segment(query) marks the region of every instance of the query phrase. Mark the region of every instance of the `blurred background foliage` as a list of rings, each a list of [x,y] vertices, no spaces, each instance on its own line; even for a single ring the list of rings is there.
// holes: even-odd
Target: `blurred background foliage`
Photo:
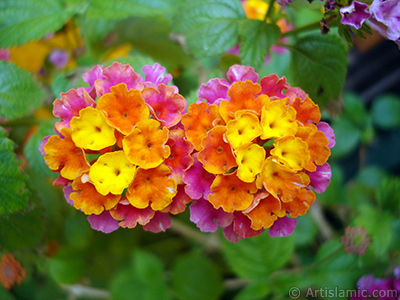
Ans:
[[[399,64],[397,45],[379,40],[365,50],[363,40],[355,38],[353,47],[343,40],[343,27],[333,22],[329,34],[321,35],[319,22],[323,16],[322,1],[295,0],[284,12],[275,4],[265,16],[267,21],[248,18],[240,2],[231,0],[121,0],[117,1],[87,0],[1,0],[0,5],[0,46],[3,59],[0,67],[0,254],[12,253],[26,272],[22,282],[9,288],[0,284],[0,299],[234,299],[239,300],[262,299],[287,299],[290,287],[355,289],[357,280],[365,274],[372,273],[378,277],[388,277],[400,260],[400,111],[399,74],[382,67],[380,60],[390,57]],[[201,233],[189,220],[188,210],[173,220],[172,228],[165,233],[155,234],[144,231],[140,228],[119,230],[108,235],[92,230],[85,217],[67,204],[60,189],[51,185],[56,176],[46,166],[38,149],[43,136],[53,134],[52,102],[63,92],[84,85],[81,75],[97,64],[110,65],[114,60],[129,64],[139,72],[144,64],[158,62],[172,74],[180,92],[190,103],[196,101],[198,87],[210,78],[223,76],[231,64],[240,63],[253,66],[261,77],[273,73],[287,77],[290,84],[304,89],[321,108],[324,120],[329,122],[335,131],[336,141],[330,161],[332,172],[331,183],[325,193],[319,195],[310,212],[298,218],[299,223],[291,237],[272,238],[265,234],[233,244],[221,238],[221,233]],[[347,252],[341,239],[347,226],[363,226],[371,242],[363,255]],[[62,52],[67,61],[62,63],[51,56],[56,49]],[[360,75],[355,71],[373,65],[377,68]],[[391,54],[377,56],[375,51],[386,51]],[[281,51],[273,51],[277,44],[282,47]],[[239,43],[240,50],[231,52]],[[388,84],[374,86],[378,81]]]

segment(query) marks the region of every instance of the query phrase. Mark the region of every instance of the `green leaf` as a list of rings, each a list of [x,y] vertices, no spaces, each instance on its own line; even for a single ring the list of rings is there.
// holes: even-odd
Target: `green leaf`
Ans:
[[[299,246],[308,247],[312,242],[317,233],[317,228],[315,224],[313,219],[310,217],[310,213],[305,215],[297,218],[298,222],[296,229],[294,232],[295,242],[296,246]]]
[[[345,201],[344,177],[342,169],[339,166],[332,164],[331,167],[332,174],[331,179],[331,181],[325,192],[318,195],[318,199],[323,203],[331,205],[334,204],[340,203],[344,203]]]
[[[27,211],[19,213],[15,213],[5,216],[0,217],[0,249],[3,251],[12,251],[26,249],[36,247],[41,241],[44,230],[44,225],[41,207],[37,205],[35,207]]]
[[[92,0],[87,10],[87,15],[89,18],[102,19],[119,19],[119,20],[134,16],[142,16],[140,17],[149,16],[151,17],[156,16],[160,16],[171,15],[179,5],[180,0],[124,0],[114,1]]]
[[[361,138],[361,133],[359,129],[349,120],[343,116],[339,116],[337,120],[332,124],[332,129],[334,130],[335,134],[336,145],[331,149],[331,153],[332,153],[331,157],[336,159],[340,159],[349,154],[356,149],[360,142]]]
[[[235,300],[256,300],[265,299],[265,298],[271,291],[270,285],[268,281],[256,281],[252,282],[244,288],[238,293],[234,299]]]
[[[83,248],[87,246],[90,242],[90,237],[93,231],[90,227],[88,220],[87,222],[87,217],[83,214],[71,214],[65,221],[63,225],[64,229],[64,234],[69,244],[77,248]]]
[[[86,266],[85,261],[87,259],[87,255],[80,250],[72,248],[68,248],[64,247],[53,257],[49,261],[49,270],[50,274],[57,282],[66,284],[70,284],[75,283],[81,279],[85,271]]]
[[[294,250],[294,236],[290,236],[281,238],[272,238],[266,232],[256,237],[240,240],[235,244],[224,240],[223,245],[223,252],[228,263],[234,272],[242,278],[251,279],[259,279],[266,278],[273,272],[279,269],[286,264],[292,255]]]
[[[344,250],[344,245],[337,239],[325,243],[320,247],[316,256],[314,264],[308,269],[305,269],[304,280],[308,281],[308,286],[314,288],[308,288],[306,292],[311,293],[317,289],[335,290],[335,288],[342,289],[349,289],[354,288],[355,281],[359,279],[364,271],[359,269],[356,256],[352,254],[347,254]],[[337,299],[344,299],[338,295],[337,295]],[[312,297],[312,293],[308,295]]]
[[[273,24],[268,24],[262,21],[258,20],[247,19],[240,22],[239,31],[240,36],[241,40],[240,48],[239,52],[240,52],[243,64],[252,66],[257,67],[261,65],[265,60],[265,58],[273,44],[277,42],[280,36],[280,29],[277,25]]]
[[[164,267],[162,263],[159,258],[153,254],[138,249],[134,251],[133,262],[133,269],[136,275],[143,283],[141,289],[147,289],[146,294],[139,298],[141,299],[170,299],[169,291],[165,281]]]
[[[339,38],[333,35],[308,35],[308,36],[298,39],[294,45],[289,48],[292,52],[290,67],[290,74],[293,81],[293,86],[298,86],[304,90],[318,105],[325,106],[328,102],[338,98],[344,85],[347,67],[347,49]]]
[[[136,51],[136,55],[144,54],[152,58],[166,68],[180,68],[187,65],[191,66],[193,62],[192,58],[187,54],[179,44],[171,40],[170,31],[170,24],[167,20],[160,18],[132,18],[119,23],[118,27],[117,27],[119,40],[125,42],[129,42],[133,48],[131,52]],[[132,32],[139,32],[142,34],[132,34]]]
[[[393,234],[393,227],[394,217],[389,213],[380,211],[371,205],[363,205],[359,207],[359,215],[355,220],[356,225],[364,227],[368,234],[371,238],[371,244],[370,246],[374,252],[378,257],[384,257],[389,246],[392,240]]]
[[[42,154],[39,150],[40,145],[42,141],[43,137],[55,134],[53,127],[55,122],[55,119],[52,120],[44,121],[40,126],[38,130],[30,139],[26,145],[24,149],[24,154],[26,158],[29,163],[30,168],[31,168],[38,174],[45,177],[50,177],[54,178],[54,179],[58,177],[56,173],[52,172],[48,167],[45,162]]]
[[[392,129],[400,126],[400,98],[396,96],[392,95],[384,95],[375,100],[372,105],[372,116],[374,124],[378,127],[384,129]]]
[[[368,122],[368,114],[362,101],[358,96],[352,93],[345,93],[343,97],[344,101],[344,114],[348,120],[352,122],[358,128],[363,129],[366,125]]]
[[[24,176],[19,166],[21,161],[18,161],[14,152],[14,143],[10,139],[6,138],[7,132],[0,126],[0,215],[9,214],[13,212],[25,209],[28,205],[29,193],[27,189]]]
[[[160,299],[162,300],[167,299],[171,299],[164,277],[164,269],[162,263],[155,255],[139,250],[135,250],[132,261],[128,268],[126,268],[119,272],[112,280],[110,289],[113,299],[124,300],[136,299],[147,300]]]
[[[53,94],[54,98],[56,98],[60,97],[60,93],[69,91],[72,87],[70,83],[66,77],[66,75],[65,73],[61,73],[54,76],[53,81],[51,85],[51,90]]]
[[[33,1],[29,0],[1,0],[0,5],[0,46],[5,47],[18,46],[33,40],[38,40],[46,35],[57,31],[66,23],[73,14],[73,10],[66,8],[62,0],[37,0]]]
[[[400,177],[385,177],[381,182],[376,192],[376,196],[378,204],[382,209],[393,212],[398,212],[400,205]]]
[[[238,41],[238,36],[240,20],[244,19],[245,15],[242,7],[239,1],[225,0],[210,0],[196,1],[186,0],[174,22],[175,29],[180,32],[185,36],[187,49],[198,57],[203,57],[219,55],[234,47]]]
[[[210,259],[199,253],[193,252],[189,254],[181,257],[178,257],[174,263],[172,270],[172,283],[177,299],[184,300],[188,299],[195,300],[206,300],[218,299],[222,291],[222,284],[221,277],[216,267]]]
[[[42,101],[45,96],[45,92],[38,85],[29,73],[13,64],[9,64],[3,61],[0,61],[0,119],[11,120],[19,118],[30,114],[35,110],[40,107]]]

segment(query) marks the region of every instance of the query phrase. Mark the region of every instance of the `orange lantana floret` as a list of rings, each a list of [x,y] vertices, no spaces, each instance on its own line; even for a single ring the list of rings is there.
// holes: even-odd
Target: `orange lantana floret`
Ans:
[[[224,211],[229,212],[244,210],[250,206],[253,201],[254,195],[253,195],[257,190],[255,183],[246,183],[237,178],[236,174],[229,175],[218,175],[211,185],[211,193],[208,199],[213,205],[216,209],[221,207]]]
[[[225,101],[225,100],[220,103],[220,113],[225,122],[227,122],[235,117],[235,112],[241,110],[248,110],[258,114],[262,113],[261,112],[261,108],[269,101],[269,97],[267,95],[263,95],[255,96],[260,93],[262,89],[260,85],[249,80],[246,80],[246,82],[240,81],[233,83],[228,92],[228,96],[230,97],[230,101]]]
[[[130,203],[137,208],[143,209],[151,205],[152,210],[161,210],[168,206],[177,192],[177,185],[174,179],[168,177],[171,172],[170,168],[163,164],[156,168],[147,170],[142,169],[138,169],[135,179],[128,189],[126,196]]]
[[[95,214],[97,215],[101,213],[105,210],[109,210],[116,206],[122,195],[115,195],[111,194],[103,195],[97,192],[96,188],[92,183],[88,182],[83,183],[80,176],[79,178],[75,179],[72,185],[74,192],[70,194],[70,199],[74,201],[74,207],[81,210],[88,215]]]
[[[193,143],[195,150],[200,151],[202,147],[201,141],[206,137],[208,132],[214,127],[214,123],[219,121],[220,117],[218,110],[218,106],[214,105],[209,105],[204,102],[200,103],[194,103],[190,105],[188,109],[188,113],[183,116],[181,121],[184,126],[187,137],[189,141]]]
[[[289,168],[279,163],[271,156],[265,161],[263,169],[261,173],[257,179],[257,184],[258,188],[264,187],[267,191],[277,198],[284,202],[288,202],[292,201],[302,187],[308,186],[310,182],[309,176],[302,172],[295,172]]]
[[[316,198],[316,197],[315,193],[310,190],[306,188],[302,188],[297,195],[292,201],[286,203],[282,203],[282,209],[285,213],[287,212],[289,213],[291,217],[295,218],[299,216],[303,216],[308,211],[310,207],[314,202]]]
[[[258,200],[259,202],[255,207],[248,212],[244,213],[251,219],[251,228],[255,230],[259,230],[263,228],[265,229],[271,227],[276,219],[277,219],[277,215],[275,214],[281,210],[281,202],[277,199],[271,195],[267,193],[261,193],[261,199]]]
[[[125,83],[121,83],[110,88],[112,92],[105,94],[98,99],[97,104],[97,109],[101,111],[105,114],[108,124],[117,129],[122,133],[126,135],[132,131],[135,125],[141,121],[149,118],[149,110],[145,103],[145,100],[141,97],[141,91],[130,89],[129,92]]]
[[[26,274],[25,269],[21,266],[20,262],[16,260],[13,254],[9,253],[6,253],[1,256],[0,265],[0,282],[5,289],[9,290],[16,284],[21,284],[22,281]]]
[[[299,127],[298,132],[295,134],[307,143],[310,155],[310,159],[305,167],[305,169],[312,172],[316,171],[316,165],[320,166],[326,163],[331,153],[330,149],[328,147],[329,141],[325,135],[322,131],[318,131],[316,126],[312,124],[308,127]]]
[[[144,169],[154,168],[158,166],[167,158],[168,158],[171,152],[170,147],[166,145],[169,137],[169,130],[165,127],[160,128],[161,124],[157,121],[152,119],[141,121],[130,134],[123,139],[123,147],[127,157],[130,162]]]
[[[224,135],[226,131],[226,126],[217,126],[210,130],[206,138],[204,138],[202,143],[203,149],[199,152],[198,156],[198,160],[202,163],[205,170],[210,173],[217,174],[223,174],[227,172],[232,168],[237,166],[236,160],[233,154],[233,151],[229,143],[224,141]]]
[[[297,112],[296,119],[300,122],[305,126],[307,126],[310,122],[317,123],[320,121],[321,117],[320,111],[318,105],[313,102],[309,97],[305,97],[304,100],[298,97],[290,104]],[[288,97],[286,101],[289,101]]]
[[[88,171],[90,167],[83,150],[75,145],[71,137],[71,129],[63,128],[60,133],[65,137],[61,139],[58,135],[54,135],[50,137],[48,141],[44,147],[45,154],[44,158],[48,165],[51,170],[56,171],[61,169],[60,173],[62,177],[70,180],[74,179],[83,173]]]

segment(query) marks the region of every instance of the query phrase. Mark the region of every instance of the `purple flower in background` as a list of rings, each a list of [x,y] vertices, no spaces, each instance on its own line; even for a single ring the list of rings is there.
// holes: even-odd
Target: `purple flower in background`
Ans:
[[[285,7],[293,1],[294,0],[277,0],[276,2],[282,6]]]
[[[335,0],[326,0],[324,7],[325,11],[331,11],[335,9],[336,5],[337,4]]]
[[[11,57],[10,51],[7,49],[0,49],[0,61],[3,60],[10,61]]]
[[[364,228],[362,227],[350,227],[350,226],[346,228],[344,237],[343,235],[342,238],[342,242],[344,243],[345,247],[347,253],[352,253],[362,255],[364,254],[367,248],[370,243],[370,240]]]
[[[366,300],[370,299],[385,300],[398,300],[400,296],[400,288],[399,284],[400,280],[399,275],[400,269],[400,265],[395,268],[394,273],[395,277],[383,278],[376,278],[371,274],[365,275],[358,280],[357,285],[357,293],[352,296],[351,300]]]
[[[371,14],[376,21],[380,22],[386,26],[387,26],[386,37],[391,40],[396,41],[398,44],[400,41],[400,1],[396,0],[374,0],[370,7]]]
[[[54,50],[50,53],[49,58],[50,62],[58,69],[60,69],[64,68],[67,64],[69,60],[69,53],[66,51],[58,49],[57,49],[55,50]]]
[[[340,11],[342,18],[341,22],[343,25],[347,25],[352,27],[358,30],[362,25],[370,16],[371,15],[369,11],[368,5],[364,3],[356,1],[352,1],[354,2],[349,6],[341,8]]]

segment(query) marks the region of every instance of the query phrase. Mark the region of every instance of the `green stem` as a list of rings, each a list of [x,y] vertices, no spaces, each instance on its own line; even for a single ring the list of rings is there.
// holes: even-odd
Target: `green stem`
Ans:
[[[319,21],[305,25],[304,26],[293,29],[293,30],[282,33],[282,37],[293,36],[299,34],[299,33],[315,29],[319,29],[321,25],[320,26],[320,21]]]
[[[265,23],[270,16],[273,10],[273,7],[276,0],[270,0],[270,1],[267,12],[266,13],[264,17],[264,21]]]

